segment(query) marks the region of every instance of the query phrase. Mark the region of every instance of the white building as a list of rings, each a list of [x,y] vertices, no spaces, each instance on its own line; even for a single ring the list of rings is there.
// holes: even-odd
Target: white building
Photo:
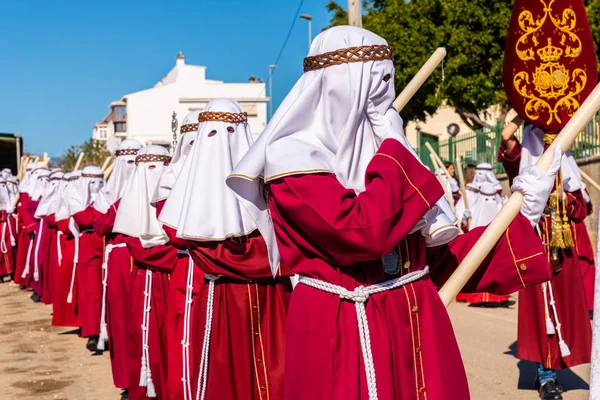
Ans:
[[[235,83],[226,83],[222,81],[206,79],[206,66],[186,65],[184,54],[178,53],[175,67],[160,81],[151,88],[125,95],[121,100],[113,102],[109,105],[110,111],[102,121],[94,125],[92,138],[106,142],[109,150],[113,152],[124,138],[135,138],[146,144],[155,144],[169,147],[172,140],[172,113],[175,112],[180,126],[183,119],[190,111],[203,109],[207,102],[216,98],[231,98],[239,102],[247,113],[252,134],[255,138],[264,130],[267,120],[267,104],[269,99],[266,95],[265,83],[259,82]]]

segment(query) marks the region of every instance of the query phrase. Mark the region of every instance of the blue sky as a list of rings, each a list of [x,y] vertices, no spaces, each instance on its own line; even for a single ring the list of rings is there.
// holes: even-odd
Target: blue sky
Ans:
[[[0,20],[0,132],[23,133],[27,151],[38,153],[46,151],[53,156],[59,155],[72,144],[81,143],[90,137],[93,124],[104,118],[109,103],[125,94],[150,87],[173,67],[177,52],[184,51],[187,63],[207,66],[207,78],[244,83],[251,74],[267,80],[269,64],[274,64],[301,0],[259,0],[131,1],[21,0],[3,2]],[[274,101],[277,106],[302,73],[302,60],[308,49],[306,20],[298,19],[273,77]],[[305,0],[300,12],[313,15],[313,37],[326,25],[331,17],[325,8],[328,0]]]

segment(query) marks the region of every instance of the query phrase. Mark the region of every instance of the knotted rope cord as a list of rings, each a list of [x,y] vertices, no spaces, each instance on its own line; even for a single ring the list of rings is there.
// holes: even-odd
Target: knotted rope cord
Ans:
[[[6,238],[5,240],[6,232],[6,226],[8,222],[6,221],[5,220],[2,224],[2,229],[0,243],[0,250],[3,254],[7,254],[8,250],[6,243]]]
[[[105,350],[105,342],[109,339],[108,335],[106,319],[107,297],[108,275],[108,264],[109,258],[111,253],[114,248],[121,248],[126,247],[126,243],[120,243],[118,244],[109,244],[106,246],[104,260],[102,267],[104,274],[102,282],[103,287],[101,311],[100,332],[98,347],[99,350]]]
[[[26,260],[25,267],[21,276],[22,280],[23,279],[28,275],[30,271],[31,255],[33,248],[33,243],[35,239],[35,234],[34,232],[34,237],[30,240],[28,248]]]
[[[57,254],[58,266],[59,264],[59,267],[62,262],[62,250],[60,242],[60,236],[64,235],[63,234],[59,229],[57,232],[56,240],[57,239],[56,244],[57,242]]]
[[[423,270],[412,272],[394,279],[371,285],[366,287],[360,286],[355,289],[350,291],[340,286],[303,275],[299,276],[299,282],[306,285],[325,292],[338,295],[343,300],[348,300],[354,302],[356,311],[360,341],[369,395],[370,400],[378,400],[375,370],[371,346],[371,340],[366,311],[365,303],[371,295],[398,288],[418,280],[429,273],[429,267],[425,266]]]
[[[184,393],[184,400],[190,400],[194,397],[191,388],[190,359],[189,355],[190,339],[190,315],[192,303],[194,268],[194,263],[191,257],[189,257],[186,286],[186,299],[184,311],[184,328],[182,344],[183,375],[182,378]]]
[[[208,362],[210,345],[211,330],[212,326],[214,297],[215,285],[215,281],[221,277],[217,275],[205,274],[205,279],[209,281],[209,286],[207,302],[205,330],[200,364],[196,396],[196,400],[205,400],[207,381]]]
[[[72,303],[73,299],[73,295],[74,285],[76,274],[76,269],[78,264],[79,246],[79,235],[74,235],[75,247],[74,255],[73,260],[73,266],[69,292],[67,299],[67,303]]]
[[[553,312],[554,318],[556,322],[555,327],[556,332],[559,340],[559,347],[562,357],[566,357],[571,354],[570,350],[567,345],[563,338],[561,330],[561,324],[559,320],[556,306],[556,302],[554,296],[551,281],[547,281],[548,289],[550,296],[550,305]]]
[[[198,116],[198,121],[201,122],[213,121],[237,124],[242,123],[247,121],[247,112],[237,113],[223,112],[209,111],[201,112]]]
[[[36,237],[36,241],[34,259],[34,274],[33,272],[34,281],[39,281],[39,248],[40,248],[43,229],[43,219],[40,219],[38,232]]]
[[[186,124],[181,126],[180,131],[181,134],[189,132],[193,132],[198,130],[199,124],[197,123],[193,123],[189,124]]]

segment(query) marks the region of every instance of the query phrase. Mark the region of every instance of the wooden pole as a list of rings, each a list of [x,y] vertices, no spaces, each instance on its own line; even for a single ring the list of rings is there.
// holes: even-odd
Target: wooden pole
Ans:
[[[449,305],[475,272],[483,260],[487,257],[506,230],[520,211],[523,201],[523,192],[515,191],[510,197],[508,201],[489,225],[455,271],[440,290],[439,294],[445,305]],[[559,145],[563,153],[568,149],[585,126],[595,115],[600,109],[600,84],[598,84],[558,135],[554,141],[539,159],[536,165],[545,171],[550,167],[552,161],[554,149]]]
[[[348,25],[353,26],[362,27],[362,13],[361,0],[348,0]]]
[[[43,160],[45,160],[41,163],[45,166],[43,167],[48,167],[50,160],[48,153],[44,152],[43,155]]]
[[[447,53],[445,48],[440,47],[436,49],[430,57],[402,91],[393,103],[393,106],[399,113],[419,89],[436,68],[443,60]]]
[[[433,157],[434,157],[439,165],[444,171],[450,180],[451,177],[448,170],[439,156],[435,151],[429,142],[424,143],[428,149]]]
[[[454,202],[452,195],[449,190],[445,182],[441,173],[441,169],[442,168],[437,165],[437,161],[434,155],[435,154],[430,154],[430,158],[435,170],[435,174],[436,174],[441,185],[443,189],[447,200],[449,204],[452,208],[454,210],[453,204]]]
[[[80,167],[83,160],[85,153],[81,151],[76,162],[75,166],[73,170],[78,170]]]
[[[587,174],[580,169],[581,176],[595,189],[600,192],[600,185]]]
[[[108,156],[105,160],[101,168],[102,171],[105,171],[109,164],[112,158],[111,156]]]
[[[114,167],[114,163],[112,163],[103,171],[104,173],[104,178],[106,181],[112,172]]]
[[[465,209],[469,211],[469,206],[466,193],[466,183],[465,181],[462,167],[460,157],[456,157],[456,170],[459,178],[459,182],[461,187],[461,192],[464,200]]]

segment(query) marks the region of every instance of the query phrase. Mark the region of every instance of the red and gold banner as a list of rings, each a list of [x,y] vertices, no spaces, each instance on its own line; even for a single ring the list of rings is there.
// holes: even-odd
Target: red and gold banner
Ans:
[[[594,43],[584,5],[582,0],[515,0],[506,43],[503,76],[505,91],[512,106],[525,120],[549,133],[558,133],[570,119],[596,85],[597,81],[597,67]]]

